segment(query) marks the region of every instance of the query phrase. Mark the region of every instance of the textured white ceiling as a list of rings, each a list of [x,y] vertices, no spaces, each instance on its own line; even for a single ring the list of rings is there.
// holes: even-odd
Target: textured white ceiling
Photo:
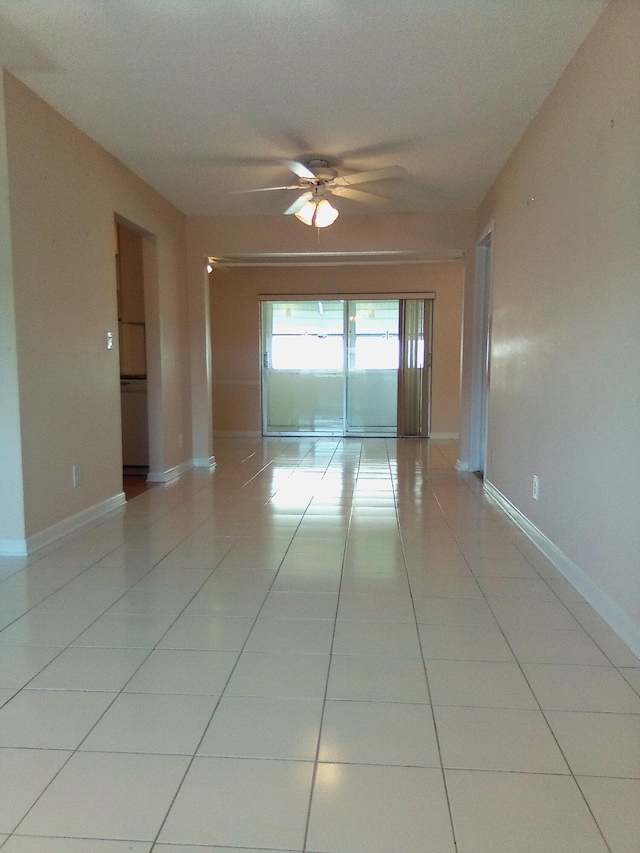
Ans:
[[[325,156],[343,173],[399,164],[407,169],[407,177],[360,186],[391,199],[379,212],[476,207],[534,115],[606,5],[606,0],[0,0],[0,57],[4,66],[186,213],[196,215],[278,214],[297,197],[292,191],[230,196],[227,191],[293,182],[282,160]],[[342,198],[335,203],[344,214],[374,209]]]

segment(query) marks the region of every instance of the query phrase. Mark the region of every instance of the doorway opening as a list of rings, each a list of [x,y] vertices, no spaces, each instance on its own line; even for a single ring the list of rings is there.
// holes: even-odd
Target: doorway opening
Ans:
[[[148,488],[147,478],[149,471],[149,427],[147,377],[147,355],[144,280],[144,254],[143,235],[119,222],[115,222],[116,271],[118,316],[120,370],[123,489],[128,501]]]
[[[432,307],[431,299],[319,299],[292,301],[262,301],[262,432],[266,435],[408,436],[427,437],[429,427]]]
[[[488,438],[491,346],[491,292],[492,270],[492,242],[493,230],[491,226],[486,229],[478,243],[476,251],[476,294],[474,310],[474,323],[475,343],[473,359],[473,384],[470,439],[470,470],[484,480],[488,464],[492,462]]]

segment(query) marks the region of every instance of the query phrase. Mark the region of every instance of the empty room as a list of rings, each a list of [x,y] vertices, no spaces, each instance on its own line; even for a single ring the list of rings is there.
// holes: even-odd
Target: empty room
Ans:
[[[640,4],[634,0],[347,0],[321,3],[290,0],[0,0],[0,850],[13,853],[631,853],[640,850],[640,597]]]

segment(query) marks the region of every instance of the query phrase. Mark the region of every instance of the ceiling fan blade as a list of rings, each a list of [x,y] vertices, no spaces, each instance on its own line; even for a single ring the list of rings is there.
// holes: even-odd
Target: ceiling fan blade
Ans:
[[[402,167],[398,166],[389,167],[337,177],[332,183],[336,186],[342,186],[347,187],[355,184],[380,180],[389,178],[400,177],[406,174],[406,170]]]
[[[330,189],[331,193],[340,197],[351,199],[355,201],[371,204],[384,204],[388,199],[382,196],[358,190],[352,189],[348,187],[339,187],[341,186]]]
[[[299,190],[301,185],[294,185],[271,187],[249,189],[235,190],[231,190],[227,192],[230,194],[240,194],[260,192],[274,191],[285,190]]]
[[[284,164],[288,168],[295,173],[298,177],[312,180],[315,179],[315,176],[308,167],[301,163],[297,161],[285,161]]]
[[[294,214],[300,211],[304,206],[312,197],[312,192],[305,192],[288,208],[284,211],[284,215]]]

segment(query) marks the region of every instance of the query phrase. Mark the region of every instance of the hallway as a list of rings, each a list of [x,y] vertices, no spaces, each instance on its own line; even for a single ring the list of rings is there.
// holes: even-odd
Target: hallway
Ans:
[[[92,527],[25,561],[0,557],[0,848],[3,853],[266,853],[515,853],[638,853],[640,840],[640,662],[505,516],[484,498],[480,480],[455,471],[456,444],[448,441],[275,438],[216,440],[216,469],[192,472],[166,486],[151,489]]]

